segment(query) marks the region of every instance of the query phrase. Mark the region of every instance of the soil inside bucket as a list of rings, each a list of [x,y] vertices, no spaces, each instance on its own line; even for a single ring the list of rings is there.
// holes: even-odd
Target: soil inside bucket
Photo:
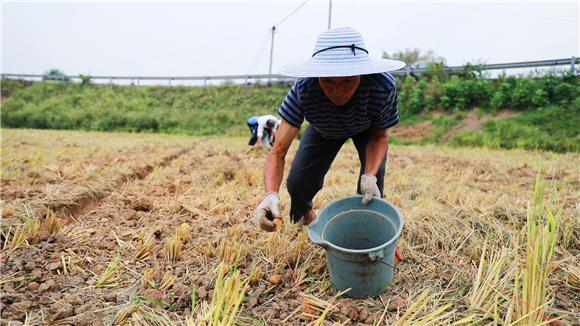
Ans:
[[[359,250],[374,248],[384,244],[396,236],[396,228],[392,221],[378,213],[366,210],[352,210],[337,215],[328,222],[323,232],[323,238],[327,241],[341,248]]]

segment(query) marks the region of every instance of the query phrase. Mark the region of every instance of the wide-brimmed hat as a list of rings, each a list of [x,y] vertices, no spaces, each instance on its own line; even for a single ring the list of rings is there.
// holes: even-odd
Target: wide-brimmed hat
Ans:
[[[360,33],[349,27],[345,27],[326,30],[321,33],[318,38],[311,58],[305,61],[284,66],[280,71],[280,75],[295,77],[337,77],[363,75],[393,71],[403,68],[406,64],[402,61],[370,57],[364,43],[364,41]]]

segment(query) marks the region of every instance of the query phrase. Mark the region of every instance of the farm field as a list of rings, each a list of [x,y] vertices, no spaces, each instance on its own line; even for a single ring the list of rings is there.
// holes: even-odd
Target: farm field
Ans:
[[[2,288],[2,325],[188,325],[227,324],[228,317],[236,325],[513,325],[526,325],[527,316],[518,315],[518,307],[529,305],[513,292],[526,261],[526,210],[533,197],[537,174],[545,180],[546,192],[555,187],[558,196],[546,200],[546,207],[561,208],[561,220],[547,277],[546,305],[533,312],[545,311],[547,325],[556,317],[563,325],[577,325],[580,318],[580,187],[579,154],[486,149],[390,145],[384,197],[401,209],[406,225],[399,245],[404,260],[396,265],[394,280],[380,296],[361,300],[338,297],[329,280],[323,249],[310,244],[304,227],[288,223],[289,198],[283,182],[280,194],[285,224],[280,232],[264,233],[254,224],[254,209],[263,197],[262,171],[266,150],[248,147],[246,137],[196,137],[148,134],[2,129],[2,143],[0,284]],[[359,166],[354,146],[347,143],[337,157],[314,204],[316,211],[332,200],[355,193]],[[295,141],[286,160],[286,176],[298,145]]]

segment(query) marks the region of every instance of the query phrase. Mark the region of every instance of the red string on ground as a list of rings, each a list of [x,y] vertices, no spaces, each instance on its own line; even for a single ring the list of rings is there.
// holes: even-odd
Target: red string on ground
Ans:
[[[295,287],[297,290],[302,300],[302,302],[306,309],[309,315],[312,322],[314,323],[315,321],[314,316],[305,298],[305,296],[301,289],[294,271],[290,264],[285,252],[283,250],[284,257],[288,267],[290,270],[294,283]]]

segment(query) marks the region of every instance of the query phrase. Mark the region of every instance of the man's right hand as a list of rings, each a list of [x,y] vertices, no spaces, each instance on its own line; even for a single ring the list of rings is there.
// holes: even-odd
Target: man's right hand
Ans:
[[[256,210],[256,218],[261,228],[266,231],[270,232],[274,231],[276,227],[273,221],[276,218],[280,218],[280,211],[279,196],[277,192],[267,192],[262,202],[258,206]]]

